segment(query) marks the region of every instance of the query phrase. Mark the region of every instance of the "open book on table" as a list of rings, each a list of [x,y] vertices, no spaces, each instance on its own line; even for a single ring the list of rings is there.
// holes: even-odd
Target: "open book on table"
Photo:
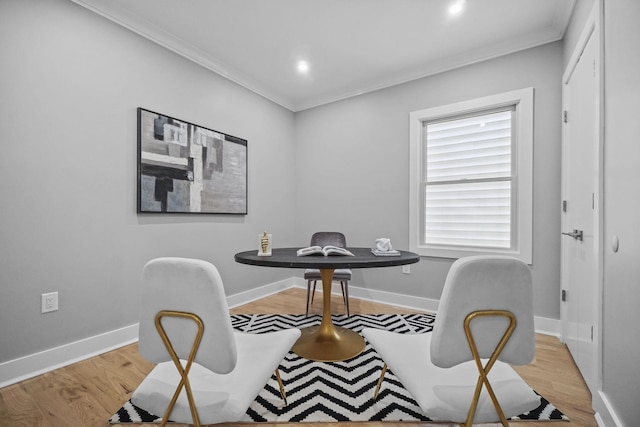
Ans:
[[[300,249],[297,252],[297,256],[318,255],[322,255],[326,256],[335,255],[354,256],[355,255],[345,248],[334,246],[329,245],[324,247],[318,246],[312,246]]]

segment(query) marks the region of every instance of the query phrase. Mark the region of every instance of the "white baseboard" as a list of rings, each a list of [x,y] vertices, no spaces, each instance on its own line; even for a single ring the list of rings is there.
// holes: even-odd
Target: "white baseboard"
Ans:
[[[230,308],[236,307],[265,297],[295,286],[299,286],[298,280],[304,280],[296,277],[292,277],[276,282],[275,282],[256,288],[236,294],[227,296],[227,301]]]
[[[124,346],[138,341],[138,323],[129,326],[74,342],[15,359],[0,363],[0,388],[5,387],[54,370]],[[281,291],[296,285],[296,278],[290,278],[241,293],[228,296],[228,303],[230,307],[241,305]]]
[[[437,310],[438,300],[436,300],[420,297],[404,295],[390,292],[349,286],[349,296],[370,301],[417,310],[434,312]]]
[[[595,414],[596,421],[599,427],[624,427],[624,425],[615,412],[606,395],[602,390],[600,390],[593,395],[593,406],[596,413]]]
[[[59,368],[121,347],[137,341],[138,337],[138,323],[129,326],[71,343],[5,362],[0,363],[0,388],[16,383]],[[438,300],[350,286],[349,291],[350,297],[362,299],[412,309],[435,312],[437,310]],[[298,276],[272,283],[227,297],[229,307],[235,307],[271,295],[292,287],[306,288],[306,281]],[[535,317],[536,331],[540,333],[559,336],[560,326],[560,320]]]
[[[349,296],[365,300],[412,309],[424,311],[436,312],[438,306],[439,300],[394,293],[357,287],[349,285]],[[547,318],[538,316],[534,316],[534,321],[536,332],[542,334],[560,337],[561,325],[560,320]],[[295,286],[305,288],[306,290],[306,281],[302,280],[295,282]],[[336,293],[334,288],[331,293]]]
[[[137,341],[138,337],[138,324],[132,325],[81,340],[8,361],[0,364],[0,388],[31,378],[36,376],[121,347]]]
[[[561,339],[561,321],[557,319],[552,319],[538,316],[534,316],[534,324],[536,333],[547,335],[554,336]]]

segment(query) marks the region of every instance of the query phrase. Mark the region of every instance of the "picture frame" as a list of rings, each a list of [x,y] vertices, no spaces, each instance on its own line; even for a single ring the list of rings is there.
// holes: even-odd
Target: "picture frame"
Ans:
[[[247,214],[248,144],[247,140],[166,115],[139,107],[137,113],[137,213],[204,214]]]

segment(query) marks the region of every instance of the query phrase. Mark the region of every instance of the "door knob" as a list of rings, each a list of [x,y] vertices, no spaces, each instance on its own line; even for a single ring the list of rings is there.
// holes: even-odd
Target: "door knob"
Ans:
[[[581,230],[574,229],[573,232],[563,232],[560,234],[569,236],[577,240],[582,241],[583,241],[583,231]]]

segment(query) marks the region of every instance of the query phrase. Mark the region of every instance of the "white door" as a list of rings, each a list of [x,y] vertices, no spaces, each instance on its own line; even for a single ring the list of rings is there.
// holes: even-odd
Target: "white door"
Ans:
[[[561,244],[562,262],[563,318],[564,338],[575,361],[591,391],[595,392],[598,387],[598,372],[597,368],[598,352],[597,342],[599,271],[599,229],[598,224],[600,196],[599,183],[599,89],[598,41],[592,32],[577,63],[565,75],[563,93],[564,115],[562,170],[562,233]]]

